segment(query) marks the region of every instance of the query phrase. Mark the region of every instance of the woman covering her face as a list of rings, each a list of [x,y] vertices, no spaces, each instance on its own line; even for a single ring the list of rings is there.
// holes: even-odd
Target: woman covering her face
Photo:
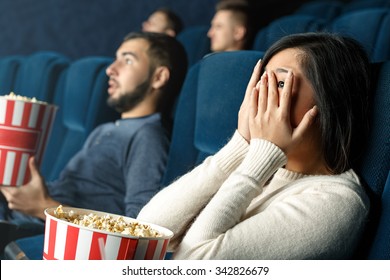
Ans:
[[[358,176],[353,169],[363,145],[367,131],[367,108],[369,88],[368,59],[361,46],[351,39],[324,33],[306,33],[284,37],[273,45],[255,67],[240,109],[237,129],[229,142],[216,154],[208,158],[200,165],[161,191],[141,210],[138,219],[158,224],[172,230],[175,235],[170,244],[174,259],[338,259],[351,258],[359,242],[369,210],[369,200]]]

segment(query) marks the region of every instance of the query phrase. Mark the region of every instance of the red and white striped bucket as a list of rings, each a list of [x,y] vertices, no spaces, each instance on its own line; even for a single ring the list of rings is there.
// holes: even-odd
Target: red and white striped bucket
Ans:
[[[45,229],[43,260],[99,260],[103,259],[114,260],[164,260],[170,238],[174,235],[170,230],[153,224],[142,222],[142,224],[150,225],[154,229],[161,233],[162,237],[138,237],[85,227],[68,222],[55,217],[54,212],[55,208],[45,209],[46,220]],[[115,219],[119,217],[118,215],[84,209],[64,207],[65,212],[72,210],[77,214],[86,215],[91,213],[101,217],[108,215]],[[127,217],[123,217],[126,222],[137,222],[137,220]],[[100,247],[99,240],[103,242],[104,248]]]
[[[28,158],[34,155],[39,167],[44,153],[54,120],[57,108],[56,106],[40,102],[27,101],[0,96],[0,185],[17,186],[27,183],[30,178],[30,172],[28,166]]]

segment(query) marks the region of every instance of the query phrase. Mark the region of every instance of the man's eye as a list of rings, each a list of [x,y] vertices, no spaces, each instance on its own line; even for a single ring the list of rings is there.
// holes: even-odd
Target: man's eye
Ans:
[[[126,59],[125,62],[127,65],[130,65],[134,62],[130,59]]]
[[[277,84],[278,88],[283,88],[284,86],[284,81],[279,81]]]

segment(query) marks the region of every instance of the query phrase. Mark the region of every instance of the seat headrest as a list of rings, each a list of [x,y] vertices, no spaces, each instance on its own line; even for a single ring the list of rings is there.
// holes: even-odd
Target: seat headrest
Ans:
[[[254,51],[234,51],[228,52],[217,53],[207,56],[201,63],[199,73],[197,95],[196,114],[195,137],[194,143],[197,149],[207,154],[213,154],[223,146],[232,135],[237,127],[238,112],[244,96],[247,84],[249,80],[254,67],[263,54],[262,52]]]
[[[378,70],[372,82],[373,88],[373,94],[370,106],[371,110],[370,115],[370,133],[368,142],[358,171],[375,195],[376,193],[379,197],[383,190],[390,167],[390,115],[388,111],[390,107],[390,61],[378,64],[373,64]]]

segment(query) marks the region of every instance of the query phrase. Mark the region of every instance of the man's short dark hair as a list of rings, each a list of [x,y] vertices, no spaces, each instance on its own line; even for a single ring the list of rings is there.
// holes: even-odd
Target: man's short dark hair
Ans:
[[[183,23],[180,17],[174,12],[171,9],[167,8],[163,7],[165,8],[160,8],[155,11],[156,12],[161,12],[165,14],[167,18],[168,28],[172,29],[176,34],[176,35],[180,33],[182,31],[183,27]]]

